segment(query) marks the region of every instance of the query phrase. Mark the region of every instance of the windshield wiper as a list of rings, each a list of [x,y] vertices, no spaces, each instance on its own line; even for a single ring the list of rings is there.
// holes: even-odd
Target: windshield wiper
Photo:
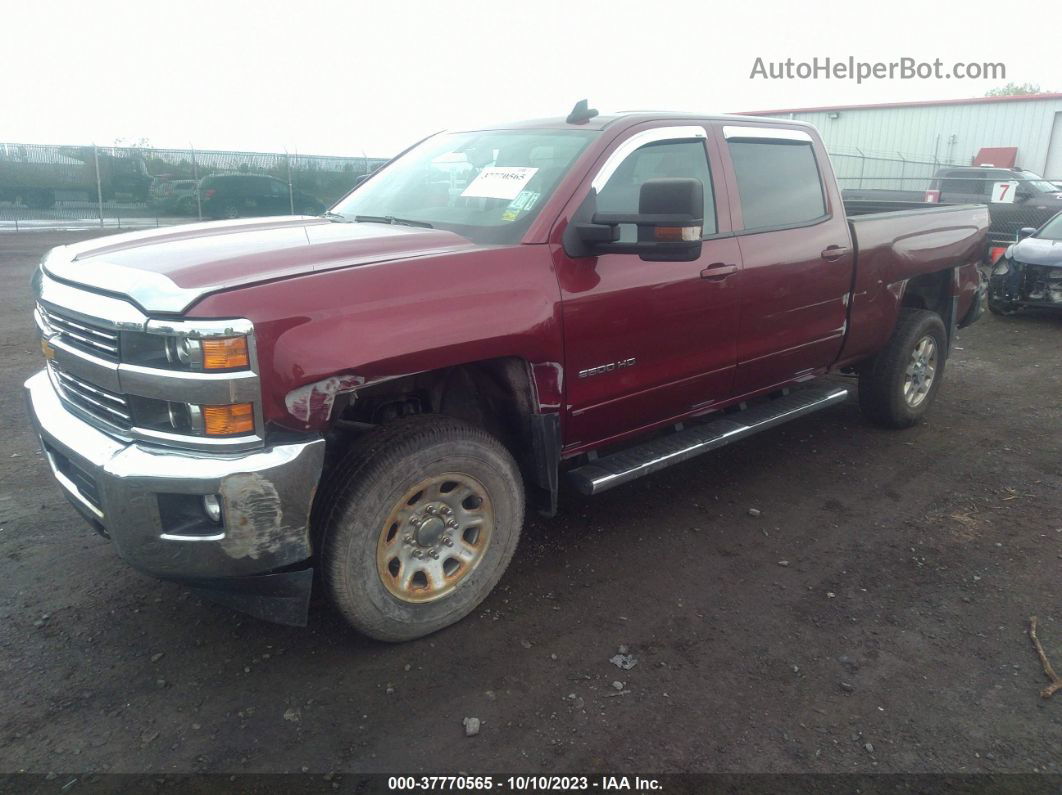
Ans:
[[[432,224],[427,222],[408,219],[404,219],[393,216],[380,216],[356,215],[353,220],[356,222],[371,222],[427,228],[434,228]]]
[[[336,213],[329,211],[326,212],[322,213],[322,217],[326,218],[333,221],[342,222],[350,222],[344,215]]]

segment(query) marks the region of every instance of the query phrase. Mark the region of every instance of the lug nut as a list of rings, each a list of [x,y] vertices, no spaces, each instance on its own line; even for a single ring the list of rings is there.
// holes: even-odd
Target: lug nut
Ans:
[[[431,558],[438,561],[439,555],[438,551],[433,549],[429,553]]]
[[[447,526],[448,527],[452,529],[456,529],[458,525],[457,521],[453,519],[449,519],[446,524]]]
[[[443,543],[447,546],[452,547],[454,543],[453,539],[448,536],[447,536],[443,539]]]

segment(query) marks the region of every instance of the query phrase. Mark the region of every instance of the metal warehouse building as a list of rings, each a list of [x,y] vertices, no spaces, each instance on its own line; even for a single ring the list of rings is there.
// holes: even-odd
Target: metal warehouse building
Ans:
[[[852,187],[884,187],[884,182],[911,181],[931,176],[937,165],[978,165],[1015,166],[1034,172],[1050,180],[1062,181],[1062,92],[1022,96],[987,97],[974,99],[785,109],[749,112],[745,114],[786,118],[813,123],[821,133],[842,183]]]

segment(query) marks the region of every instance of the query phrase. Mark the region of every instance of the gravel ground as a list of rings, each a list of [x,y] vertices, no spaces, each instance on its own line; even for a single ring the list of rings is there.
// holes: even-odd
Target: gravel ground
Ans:
[[[678,772],[1062,772],[1062,696],[1041,700],[1045,677],[1026,632],[1031,614],[1054,666],[1062,670],[1062,409],[1062,315],[1030,311],[1005,320],[991,316],[961,333],[930,421],[905,432],[886,432],[866,424],[853,401],[594,499],[565,495],[558,518],[530,520],[513,565],[499,589],[467,621],[427,639],[402,645],[373,643],[349,631],[327,604],[316,605],[306,630],[261,623],[129,570],[59,495],[27,424],[20,383],[41,365],[31,317],[30,272],[45,249],[87,233],[0,233],[0,380],[0,411],[7,441],[0,454],[0,772],[571,772],[588,770]],[[622,652],[637,664],[625,671],[609,660]],[[465,737],[464,718],[480,719],[479,734]]]

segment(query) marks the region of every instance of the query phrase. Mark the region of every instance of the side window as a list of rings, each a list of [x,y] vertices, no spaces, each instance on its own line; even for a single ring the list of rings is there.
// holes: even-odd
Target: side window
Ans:
[[[797,225],[815,220],[826,214],[825,201],[818,166],[810,143],[778,140],[730,140],[728,145],[736,176],[745,229],[752,229]]]
[[[717,230],[714,195],[704,142],[696,141],[665,141],[647,144],[637,149],[625,158],[597,195],[597,208],[599,212],[633,214],[637,213],[641,186],[647,180],[659,178],[696,178],[702,183],[704,190],[704,212],[703,235],[715,234]],[[633,242],[636,238],[636,227],[624,223],[621,227],[621,242]]]
[[[950,172],[949,177],[942,182],[942,199],[947,200],[949,196],[967,201],[975,199],[982,198],[986,201],[991,191],[992,178],[987,172],[973,169]]]

